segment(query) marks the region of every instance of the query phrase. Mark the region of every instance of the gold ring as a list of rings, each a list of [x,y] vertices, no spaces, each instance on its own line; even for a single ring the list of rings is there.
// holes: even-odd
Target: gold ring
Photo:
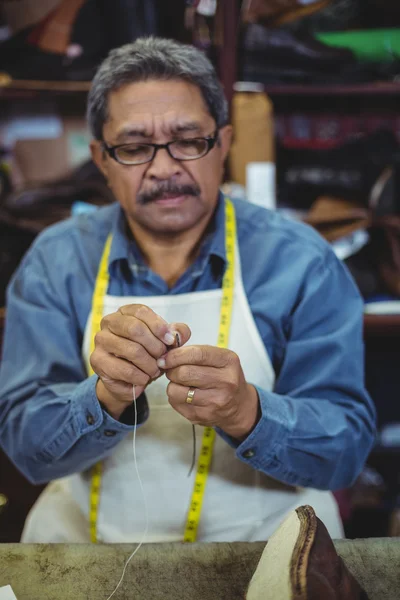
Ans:
[[[186,400],[186,403],[191,404],[193,400],[195,392],[195,389],[189,389]]]

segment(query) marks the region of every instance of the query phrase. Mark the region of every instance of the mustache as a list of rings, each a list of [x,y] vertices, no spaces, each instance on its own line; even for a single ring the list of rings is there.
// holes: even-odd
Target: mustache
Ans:
[[[137,199],[140,204],[145,204],[162,198],[167,195],[174,196],[189,195],[199,197],[201,192],[199,187],[195,184],[184,184],[180,185],[172,182],[165,182],[160,184],[148,191],[143,191],[138,194]]]

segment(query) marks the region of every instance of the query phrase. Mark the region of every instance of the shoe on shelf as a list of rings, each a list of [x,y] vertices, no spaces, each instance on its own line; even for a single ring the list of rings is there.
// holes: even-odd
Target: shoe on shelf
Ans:
[[[21,30],[0,42],[0,70],[5,71],[8,65],[12,64],[16,60],[26,44],[27,39],[32,31],[33,27],[32,25]]]
[[[368,596],[347,568],[344,562],[338,554],[325,526],[315,513],[311,506],[304,505],[291,512],[268,541],[249,586],[245,600],[368,600]]]
[[[244,3],[242,14],[242,18],[245,23],[257,23],[262,22],[266,24],[275,26],[280,24],[292,22],[307,16],[312,15],[324,9],[331,4],[332,0],[311,0],[306,3],[295,0],[254,0]]]
[[[332,47],[321,42],[309,34],[296,32],[283,28],[268,28],[258,24],[249,24],[244,31],[242,51],[252,57],[255,61],[259,61],[267,66],[274,65],[283,68],[287,67],[314,70],[336,69],[354,63],[355,59],[353,52],[349,49]]]
[[[98,8],[95,0],[87,0],[80,9],[71,27],[69,45],[64,52],[52,51],[40,47],[40,41],[44,24],[51,19],[51,14],[47,16],[38,23],[29,26],[0,43],[0,71],[8,75],[12,79],[36,80],[87,81],[92,79],[98,65],[105,57],[109,49],[104,37],[105,27],[102,16]]]
[[[34,46],[25,45],[23,52],[19,53],[17,58],[0,69],[4,73],[12,79],[55,81],[90,81],[94,76],[97,66],[104,56],[100,56],[97,60],[93,57],[87,57],[83,54],[76,57],[70,57],[64,54],[49,52],[44,51]]]

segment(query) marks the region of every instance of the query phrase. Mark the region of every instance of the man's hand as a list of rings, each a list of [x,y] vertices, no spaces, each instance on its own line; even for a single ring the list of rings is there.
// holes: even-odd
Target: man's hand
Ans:
[[[217,426],[230,436],[240,440],[244,439],[256,425],[259,414],[259,401],[256,389],[246,382],[238,356],[230,350],[204,345],[195,345],[182,348],[174,349],[157,361],[158,366],[166,370],[166,375],[170,382],[167,390],[169,401],[174,409],[194,424],[206,426]],[[188,404],[186,400],[189,388],[195,388],[195,393],[192,403]]]
[[[95,348],[90,358],[90,363],[94,371],[99,377],[96,387],[97,397],[111,415],[118,420],[128,405],[132,403],[134,385],[136,398],[142,393],[148,384],[162,374],[156,362],[175,342],[175,334],[179,333],[181,345],[186,343],[192,334],[186,324],[169,324],[145,305],[128,305],[122,307],[116,312],[104,317],[101,322],[101,331],[96,334],[95,341]]]

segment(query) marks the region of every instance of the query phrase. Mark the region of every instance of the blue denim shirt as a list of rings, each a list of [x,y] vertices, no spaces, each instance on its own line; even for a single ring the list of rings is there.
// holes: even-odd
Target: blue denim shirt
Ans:
[[[252,313],[276,374],[276,383],[273,392],[258,388],[262,415],[253,432],[241,443],[218,431],[235,449],[239,459],[275,478],[290,484],[325,489],[335,489],[350,485],[360,471],[373,443],[375,430],[375,409],[364,387],[364,364],[362,334],[363,303],[352,279],[324,240],[308,226],[284,219],[278,214],[241,201],[235,201],[239,247],[244,286]],[[15,274],[8,289],[7,314],[0,378],[0,440],[5,451],[30,481],[40,483],[86,469],[109,454],[125,435],[133,429],[132,424],[115,420],[101,408],[95,393],[96,376],[87,377],[81,351],[83,335],[89,312],[99,262],[107,236],[112,231],[113,239],[109,261],[109,293],[113,295],[145,296],[175,294],[220,288],[226,263],[224,203],[221,195],[211,230],[196,261],[170,290],[163,280],[146,266],[136,245],[126,234],[124,216],[118,203],[68,220],[49,228],[38,237]],[[139,427],[149,415],[144,394],[138,403]]]

